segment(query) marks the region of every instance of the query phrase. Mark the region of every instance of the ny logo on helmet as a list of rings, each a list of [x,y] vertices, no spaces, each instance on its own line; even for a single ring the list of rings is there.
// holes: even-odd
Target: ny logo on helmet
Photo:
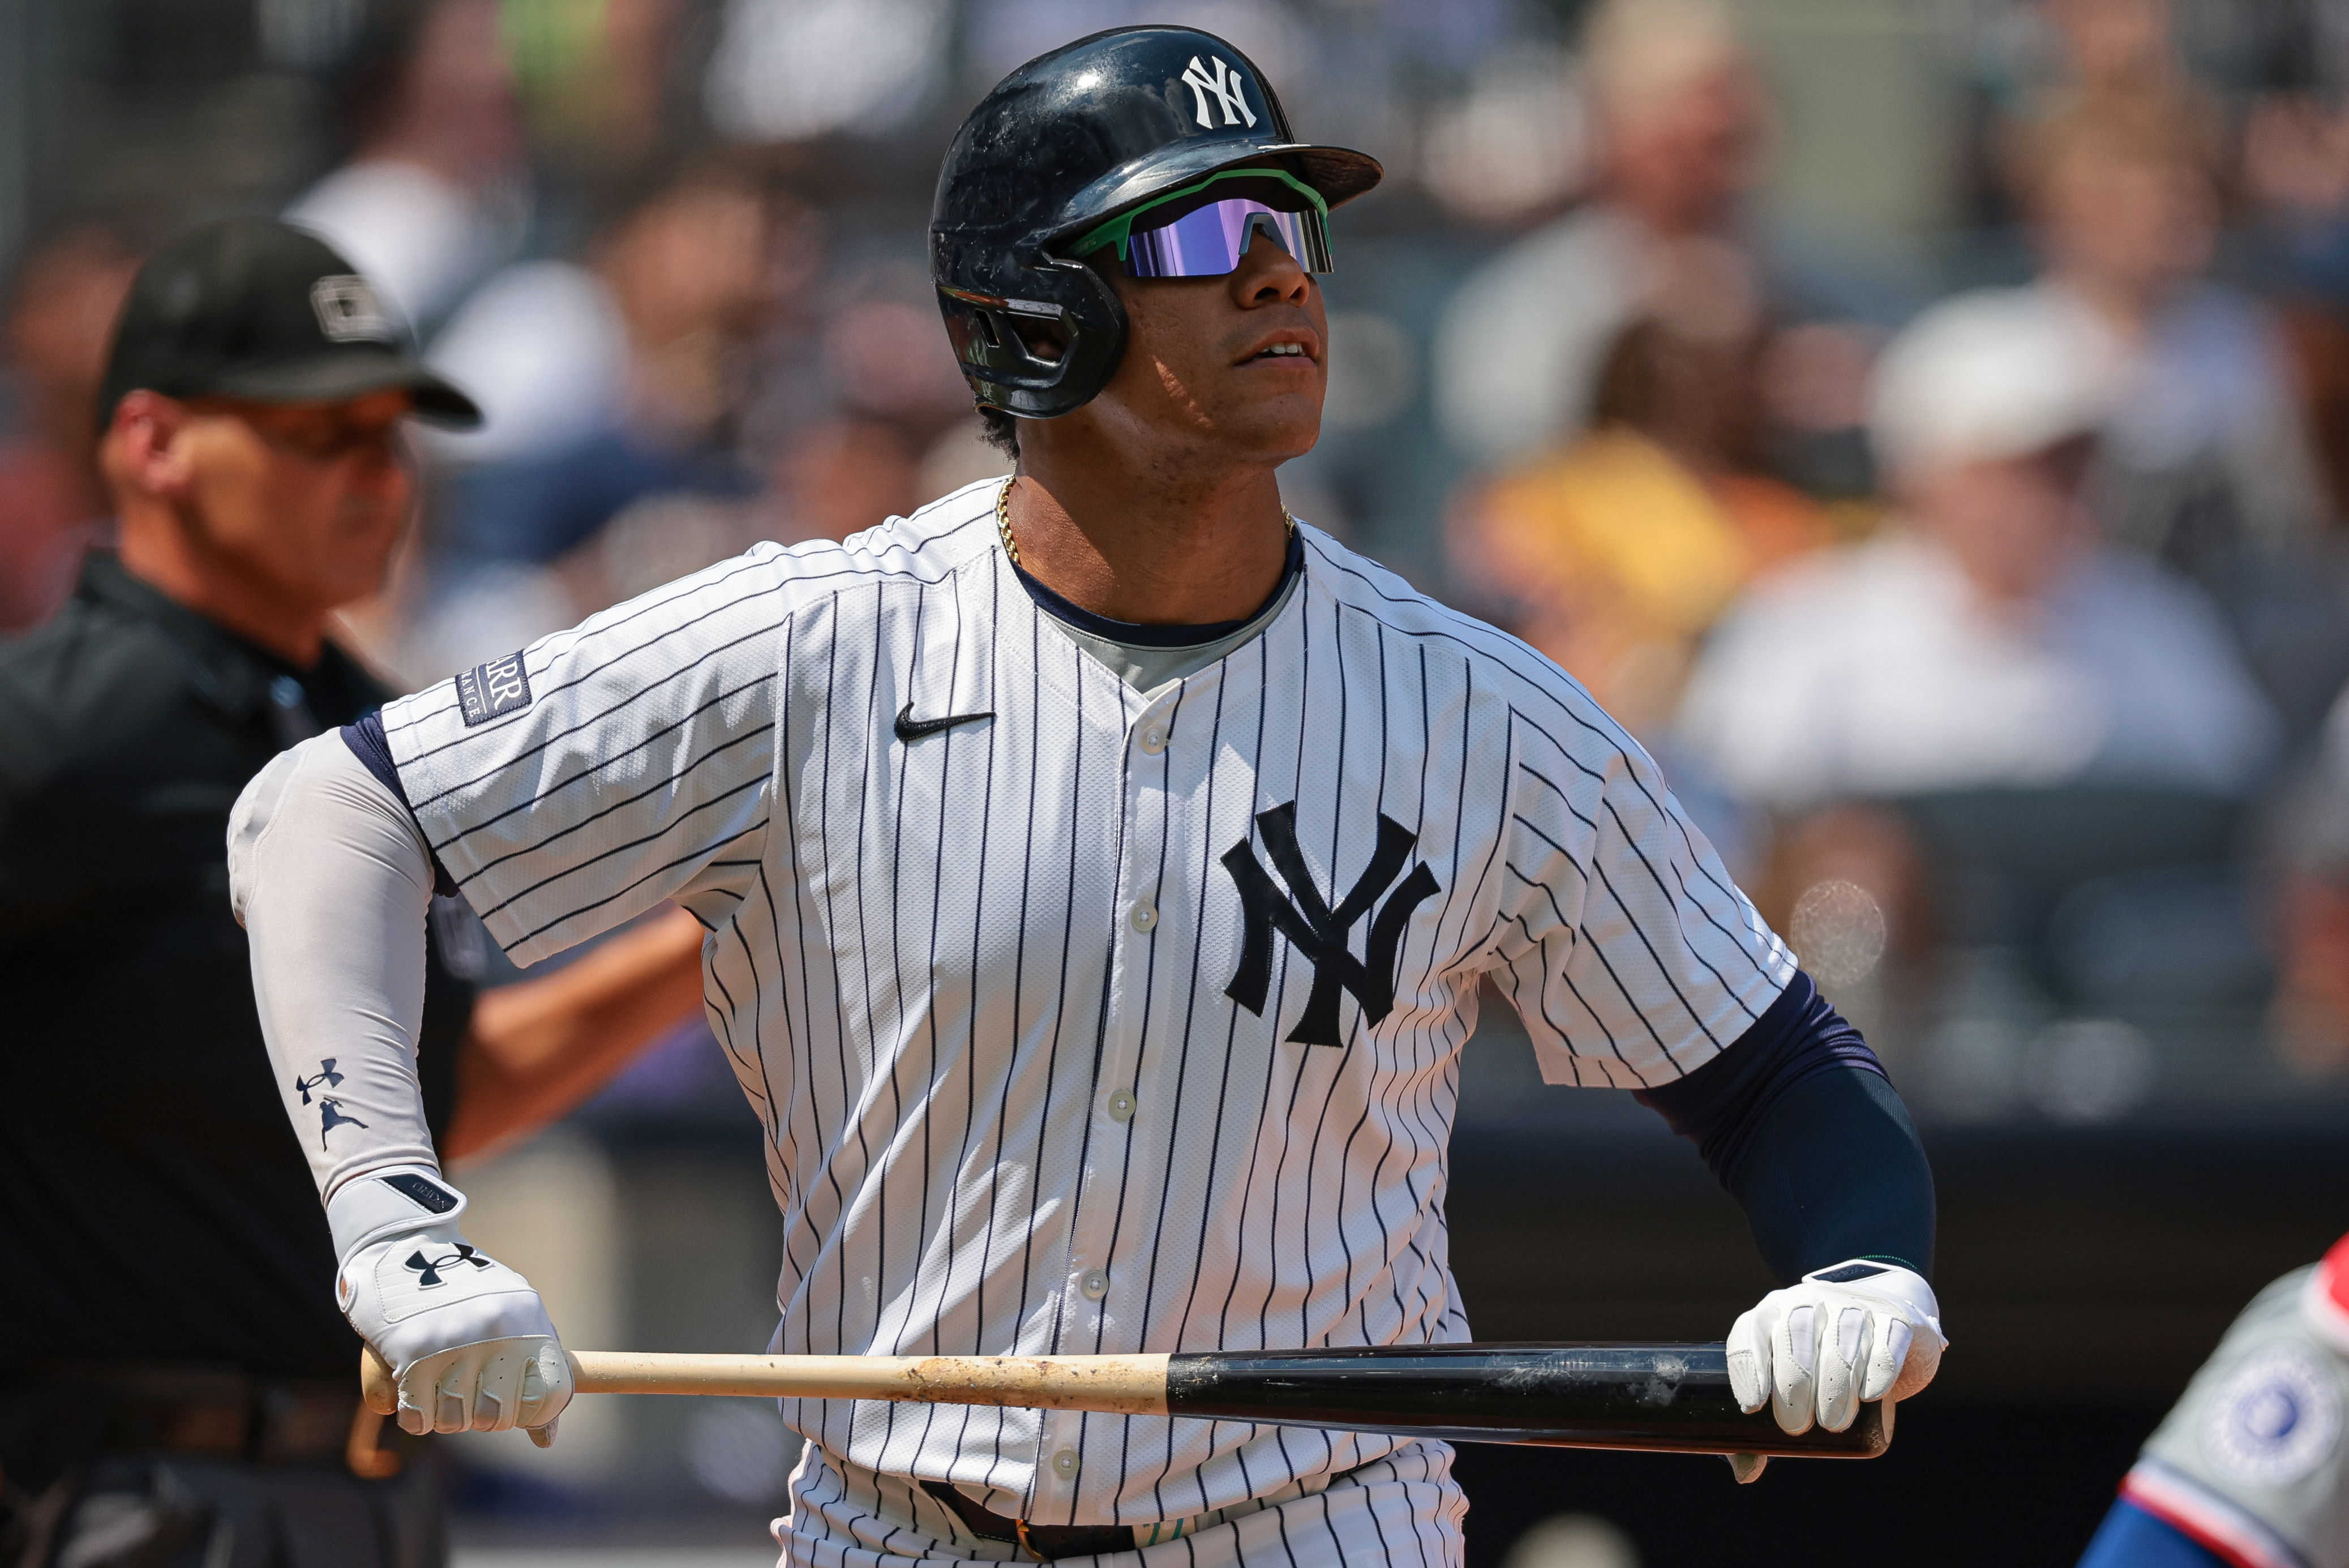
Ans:
[[[1212,77],[1198,57],[1194,55],[1180,79],[1191,88],[1195,94],[1197,123],[1204,128],[1214,128],[1209,107],[1210,93],[1222,105],[1225,126],[1244,123],[1252,129],[1257,120],[1244,99],[1245,78],[1218,57],[1214,60]]]
[[[1221,857],[1240,895],[1245,922],[1240,962],[1225,994],[1260,1017],[1269,991],[1275,929],[1287,938],[1313,968],[1313,981],[1303,1012],[1286,1039],[1291,1043],[1343,1046],[1339,1011],[1340,989],[1354,994],[1368,1025],[1376,1027],[1392,1009],[1395,969],[1405,928],[1417,906],[1441,889],[1423,861],[1396,885],[1417,843],[1414,833],[1381,813],[1378,817],[1378,840],[1370,862],[1333,911],[1316,886],[1296,836],[1296,805],[1293,802],[1266,810],[1255,818],[1268,853],[1288,889],[1285,897],[1257,860],[1245,838]],[[1350,932],[1391,887],[1394,889],[1372,918],[1363,960],[1350,952]]]

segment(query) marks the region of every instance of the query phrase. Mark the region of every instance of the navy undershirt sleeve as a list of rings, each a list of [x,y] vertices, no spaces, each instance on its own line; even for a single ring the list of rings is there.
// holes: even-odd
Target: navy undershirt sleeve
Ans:
[[[342,726],[338,733],[350,751],[409,810],[412,819],[414,813],[388,749],[379,710],[370,711],[353,724]],[[434,852],[429,852],[435,879],[434,893],[444,898],[457,895],[458,886]]]
[[[1828,1004],[1807,976],[1799,971],[1774,1005],[1719,1056],[1674,1083],[1635,1094],[1697,1147],[1715,1177],[1744,1209],[1765,1262],[1784,1281],[1855,1257],[1893,1262],[1930,1276],[1936,1210],[1930,1170],[1908,1114],[1878,1059],[1857,1031]]]

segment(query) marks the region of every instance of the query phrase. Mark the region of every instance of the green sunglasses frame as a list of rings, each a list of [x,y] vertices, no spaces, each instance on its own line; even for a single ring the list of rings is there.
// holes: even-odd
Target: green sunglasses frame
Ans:
[[[1153,210],[1199,192],[1219,182],[1233,179],[1271,179],[1288,185],[1306,197],[1326,223],[1330,212],[1326,202],[1315,189],[1281,170],[1261,167],[1226,169],[1153,199],[1111,219],[1087,232],[1069,247],[1066,254],[1081,257],[1114,242],[1121,264],[1128,259],[1131,235],[1137,221]]]

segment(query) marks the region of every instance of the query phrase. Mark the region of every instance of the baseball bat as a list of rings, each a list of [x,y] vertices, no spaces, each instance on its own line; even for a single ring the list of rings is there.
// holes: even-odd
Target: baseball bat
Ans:
[[[1173,1416],[1508,1444],[1795,1458],[1872,1459],[1889,1448],[1894,1422],[1890,1402],[1866,1404],[1847,1431],[1785,1434],[1767,1409],[1750,1415],[1739,1410],[1727,1374],[1724,1346],[1718,1343],[1651,1345],[1601,1344],[1496,1344],[1104,1355],[909,1357],[582,1352],[569,1354],[577,1392],[863,1399],[1082,1410],[1122,1415]],[[363,1362],[362,1383],[370,1408],[391,1415],[397,1401],[389,1368],[369,1348]]]

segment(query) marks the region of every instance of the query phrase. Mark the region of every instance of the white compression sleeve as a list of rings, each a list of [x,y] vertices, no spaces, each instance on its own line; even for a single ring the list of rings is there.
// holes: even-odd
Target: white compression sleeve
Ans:
[[[439,1169],[416,1070],[425,981],[426,919],[434,877],[428,847],[406,806],[329,731],[280,754],[245,787],[230,815],[228,855],[233,908],[248,936],[260,1021],[282,1097],[324,1199],[353,1176],[397,1164]]]

